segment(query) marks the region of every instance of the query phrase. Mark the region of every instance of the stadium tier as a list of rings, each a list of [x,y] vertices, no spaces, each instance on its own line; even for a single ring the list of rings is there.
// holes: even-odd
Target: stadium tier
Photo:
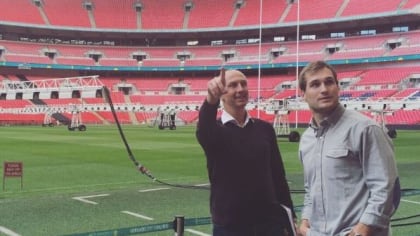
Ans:
[[[420,51],[420,31],[400,33],[388,33],[383,35],[357,36],[338,39],[326,39],[302,41],[297,49],[296,42],[265,43],[261,45],[261,50],[258,44],[248,44],[213,46],[175,46],[171,47],[163,46],[150,47],[114,46],[68,45],[45,43],[20,42],[7,40],[0,40],[0,61],[15,63],[22,63],[27,62],[45,64],[55,64],[96,66],[126,66],[130,67],[143,66],[194,66],[201,65],[208,66],[220,65],[225,61],[230,64],[256,64],[260,59],[263,64],[271,64],[293,62],[298,54],[302,62],[316,59],[329,60],[346,59],[369,58],[392,56],[414,55]],[[223,57],[227,51],[230,55],[228,59]],[[397,46],[392,46],[397,42]]]
[[[0,15],[0,102],[0,124],[20,123],[16,112],[22,115],[22,123],[43,123],[53,112],[62,114],[61,118],[70,120],[75,113],[80,113],[85,123],[112,123],[112,117],[101,90],[101,85],[110,88],[113,102],[118,104],[118,113],[123,123],[150,123],[164,110],[177,108],[179,122],[187,123],[196,122],[198,108],[205,97],[207,81],[218,73],[220,66],[242,69],[249,74],[250,112],[272,122],[276,119],[272,111],[265,109],[271,101],[300,100],[300,95],[296,83],[296,70],[311,60],[326,60],[337,66],[341,89],[340,98],[350,107],[361,110],[368,115],[375,102],[384,107],[392,107],[394,116],[388,120],[392,125],[419,125],[418,107],[411,104],[419,98],[420,76],[420,31],[418,25],[419,0],[398,0],[386,1],[381,4],[371,4],[363,0],[323,1],[300,0],[300,5],[296,1],[220,0],[92,0],[80,1],[64,0],[60,1],[50,0],[5,0],[0,2],[0,8],[9,10]],[[40,90],[40,81],[61,80],[66,77],[99,75],[100,84],[84,84],[86,89],[67,82],[64,87],[48,83]],[[306,124],[310,118],[307,109],[290,109],[288,119],[299,124]],[[301,34],[298,41],[295,35],[299,25]],[[71,17],[62,17],[71,11]]]
[[[256,11],[260,6],[260,1],[254,0],[243,1],[231,0],[220,1],[216,0],[173,0],[169,1],[161,0],[125,0],[121,1],[113,0],[104,1],[100,0],[79,1],[65,0],[60,1],[50,0],[37,1],[17,0],[2,0],[0,4],[1,9],[9,9],[0,15],[0,21],[26,23],[40,25],[63,27],[71,27],[112,29],[181,29],[186,28],[193,29],[234,26],[252,26],[259,25],[260,19]],[[324,1],[300,0],[300,13],[302,21],[329,19],[359,15],[378,14],[414,8],[419,2],[415,0],[391,0],[385,1],[380,4],[372,4],[368,1],[361,0],[339,1],[330,0]],[[261,11],[265,13],[261,19],[263,24],[272,24],[294,22],[298,19],[298,5],[290,1],[265,0]],[[64,17],[68,12],[72,12],[72,17]]]
[[[120,113],[124,123],[142,123],[150,122],[158,113],[159,108],[177,107],[180,113],[179,119],[186,123],[194,122],[197,117],[198,107],[205,97],[207,77],[185,78],[181,80],[166,78],[126,78],[122,80],[111,77],[104,77],[100,80],[108,87],[114,90],[111,94],[114,103],[123,104]],[[420,69],[416,67],[401,68],[397,70],[385,69],[374,69],[362,71],[346,71],[338,74],[342,81],[353,80],[352,84],[346,84],[347,89],[343,86],[340,95],[343,102],[364,102],[387,101],[409,101],[418,98],[420,93],[418,88],[412,88],[400,89],[409,86],[411,75],[420,74]],[[265,101],[295,99],[297,94],[296,88],[289,88],[295,81],[295,76],[287,76],[273,75],[269,76],[263,76],[260,81],[257,76],[249,76],[250,99],[256,101],[258,98]],[[102,108],[107,101],[102,98],[91,98],[85,97],[63,98],[59,95],[55,98],[46,98],[42,99],[44,105],[53,107],[77,105],[81,107],[90,106],[97,106],[97,108],[86,110],[81,109],[83,120],[87,123],[107,123],[112,122],[110,111]],[[5,114],[13,108],[20,108],[21,113],[32,113],[21,110],[38,104],[32,99],[24,99],[4,97],[0,102],[0,107],[3,111],[2,122],[10,122],[10,117]],[[420,117],[416,118],[417,112],[412,112],[412,108],[404,110],[402,106],[398,114],[398,119],[389,119],[390,124],[409,124],[414,125],[420,122]],[[308,119],[308,111],[298,111],[299,123],[307,123]],[[137,110],[127,109],[126,105],[138,105],[149,106],[149,109]],[[273,114],[262,113],[262,117],[272,122],[274,118]],[[69,109],[60,111],[70,118],[73,110]],[[26,79],[38,82],[42,81],[42,77],[28,77]],[[42,123],[44,119],[40,116],[34,116],[42,119],[31,119],[35,123]],[[297,121],[294,117],[295,113],[289,113],[289,121]],[[135,114],[136,119],[132,119],[127,115],[131,112],[144,114]],[[182,92],[177,95],[177,90],[172,89],[182,86]],[[27,116],[23,117],[24,123],[28,122]],[[407,111],[407,115],[399,114]],[[18,124],[18,119],[13,122]]]

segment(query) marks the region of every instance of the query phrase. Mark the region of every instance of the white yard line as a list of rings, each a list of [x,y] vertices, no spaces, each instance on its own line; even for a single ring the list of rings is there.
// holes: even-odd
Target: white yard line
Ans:
[[[189,232],[195,235],[204,236],[210,236],[212,235],[208,234],[198,231],[191,229],[185,229],[185,231]]]
[[[43,188],[31,190],[24,190],[25,194],[26,193],[43,192],[61,190],[73,190],[83,188],[83,189],[91,187],[116,185],[119,186],[123,184],[136,184],[139,182],[137,181],[126,181],[128,182],[124,182],[106,183],[100,184],[82,185],[75,185],[71,187],[63,187],[47,188]]]
[[[8,236],[20,236],[20,235],[16,233],[9,229],[2,226],[0,226],[0,233],[3,233],[7,235]]]
[[[171,188],[154,188],[156,189],[151,189],[139,190],[139,192],[149,192],[156,191],[167,190]]]
[[[91,195],[87,196],[73,197],[72,199],[80,201],[85,203],[92,204],[97,204],[99,203],[89,200],[86,199],[90,198],[103,197],[111,195],[109,194],[99,194],[97,195]]]
[[[419,204],[420,206],[420,202],[413,201],[402,199],[401,200],[401,201],[415,204]]]
[[[154,220],[153,218],[149,217],[143,215],[128,211],[120,211],[123,213],[127,214],[140,218],[151,221]]]

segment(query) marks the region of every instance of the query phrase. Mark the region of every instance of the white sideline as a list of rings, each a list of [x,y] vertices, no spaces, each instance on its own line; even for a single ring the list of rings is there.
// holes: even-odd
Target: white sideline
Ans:
[[[87,198],[91,198],[100,197],[108,196],[111,194],[100,194],[98,195],[83,196],[77,197],[73,197],[72,199],[80,201],[85,203],[94,204],[98,204],[98,203],[93,201],[87,200]]]
[[[420,204],[420,202],[413,201],[402,199],[401,200],[401,201],[415,204]]]
[[[146,192],[157,191],[163,190],[167,190],[171,188],[162,187],[164,188],[157,188],[151,189],[139,190],[139,192],[144,192],[142,193]]]
[[[140,218],[151,221],[154,220],[153,218],[149,217],[143,215],[128,211],[120,211],[123,213],[127,214]]]
[[[187,231],[193,234],[201,236],[210,236],[212,235],[208,234],[198,231],[191,229],[185,229],[185,231]]]
[[[204,186],[210,186],[210,183],[205,183],[201,184],[197,184],[193,186],[195,186],[199,187]]]
[[[6,234],[8,236],[20,236],[20,235],[16,233],[9,229],[2,226],[0,226],[0,232]]]

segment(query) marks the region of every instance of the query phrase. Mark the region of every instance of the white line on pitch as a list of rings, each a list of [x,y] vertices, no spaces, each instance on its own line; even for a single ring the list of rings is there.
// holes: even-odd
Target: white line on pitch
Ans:
[[[198,184],[194,186],[198,186],[196,187],[204,186],[210,186],[210,183],[206,183],[202,184]]]
[[[99,194],[97,195],[91,195],[87,196],[73,197],[72,199],[80,201],[86,203],[93,204],[97,204],[99,203],[89,200],[86,199],[90,198],[103,197],[111,195],[109,194]]]
[[[419,204],[420,204],[420,202],[413,201],[402,199],[400,200],[402,201],[410,203]]]
[[[185,231],[187,231],[193,234],[201,236],[210,236],[212,235],[208,234],[198,231],[191,229],[185,229]]]
[[[139,190],[139,192],[146,192],[157,191],[171,189],[169,188],[154,188],[156,189],[151,189]]]
[[[150,221],[154,220],[153,218],[138,214],[133,212],[127,211],[120,211],[123,213],[127,214],[140,218],[147,220],[151,220]]]
[[[3,233],[7,235],[8,236],[20,236],[20,235],[16,233],[9,229],[2,226],[0,226],[0,233]]]

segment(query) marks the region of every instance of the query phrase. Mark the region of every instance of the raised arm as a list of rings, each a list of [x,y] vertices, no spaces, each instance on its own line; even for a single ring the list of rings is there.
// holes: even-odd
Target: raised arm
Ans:
[[[220,97],[226,92],[225,85],[226,87],[225,70],[223,67],[220,72],[219,76],[215,77],[211,80],[208,83],[208,91],[207,98],[206,98],[208,103],[214,105],[218,103],[220,99]]]

